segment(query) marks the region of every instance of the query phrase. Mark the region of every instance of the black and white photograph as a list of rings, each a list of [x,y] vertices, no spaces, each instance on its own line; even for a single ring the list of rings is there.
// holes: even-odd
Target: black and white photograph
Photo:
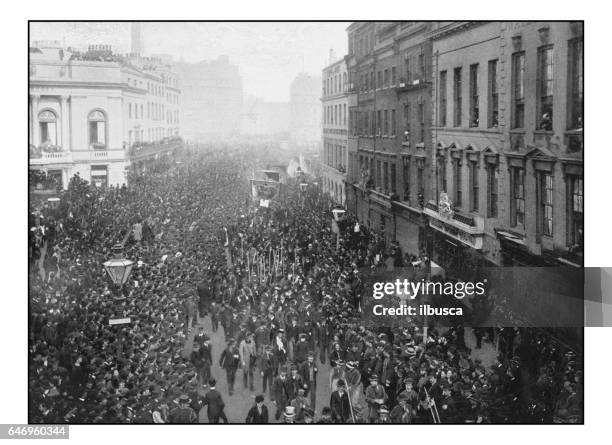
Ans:
[[[7,70],[17,72],[5,81],[6,154],[3,188],[4,280],[0,325],[3,341],[1,439],[65,439],[91,443],[197,440],[219,443],[231,441],[347,442],[404,441],[526,443],[591,441],[609,410],[609,329],[612,325],[612,268],[607,268],[610,237],[607,231],[610,154],[606,154],[607,66],[603,12],[573,10],[566,1],[530,11],[524,1],[502,15],[503,4],[452,5],[318,4],[293,6],[223,5],[160,5],[119,5],[112,0],[106,5],[25,6],[3,32]]]
[[[124,423],[553,424],[584,423],[583,325],[533,322],[548,300],[517,314],[513,307],[535,297],[532,283],[544,287],[583,267],[583,31],[583,21],[211,22],[29,22],[29,242],[28,423]],[[493,269],[523,269],[528,288],[493,283]],[[213,48],[188,45],[197,38],[220,42]],[[384,300],[371,290],[384,290]]]

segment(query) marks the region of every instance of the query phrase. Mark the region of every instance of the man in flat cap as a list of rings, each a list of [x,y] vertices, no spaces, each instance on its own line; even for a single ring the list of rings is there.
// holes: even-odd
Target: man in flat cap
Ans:
[[[370,385],[366,389],[366,402],[368,405],[368,420],[371,424],[378,420],[379,414],[379,408],[385,403],[388,398],[383,386],[379,384],[378,375],[372,374],[370,377]]]

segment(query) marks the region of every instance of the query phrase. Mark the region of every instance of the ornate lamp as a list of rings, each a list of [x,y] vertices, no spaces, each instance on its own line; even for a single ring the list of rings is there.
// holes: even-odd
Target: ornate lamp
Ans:
[[[122,252],[123,248],[120,244],[117,244],[111,249],[116,257],[103,263],[104,268],[114,284],[120,288],[125,284],[133,268],[134,262],[128,259],[123,258]]]

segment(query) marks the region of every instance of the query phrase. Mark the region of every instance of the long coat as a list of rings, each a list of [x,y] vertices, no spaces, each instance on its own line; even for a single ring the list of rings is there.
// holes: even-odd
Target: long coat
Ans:
[[[250,424],[267,424],[269,416],[268,412],[268,408],[264,405],[262,405],[261,413],[260,414],[257,405],[253,405],[249,411],[246,418],[245,423]]]
[[[341,396],[338,390],[332,392],[330,402],[330,406],[332,413],[332,420],[337,423],[346,423],[350,421],[351,417],[351,411],[348,393],[345,390]]]
[[[293,397],[292,389],[292,385],[289,378],[286,378],[284,382],[278,377],[274,379],[272,386],[271,395],[272,401],[276,402],[276,407],[282,410],[288,405],[290,401]]]
[[[225,405],[221,395],[216,389],[212,389],[208,392],[207,392],[202,401],[203,405],[207,405],[207,414],[209,418],[218,416],[223,410]]]

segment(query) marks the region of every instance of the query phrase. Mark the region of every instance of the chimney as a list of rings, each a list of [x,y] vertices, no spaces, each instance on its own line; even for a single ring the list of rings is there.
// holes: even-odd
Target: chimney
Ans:
[[[144,51],[144,43],[142,35],[141,22],[131,22],[131,53],[137,55],[143,55]]]

